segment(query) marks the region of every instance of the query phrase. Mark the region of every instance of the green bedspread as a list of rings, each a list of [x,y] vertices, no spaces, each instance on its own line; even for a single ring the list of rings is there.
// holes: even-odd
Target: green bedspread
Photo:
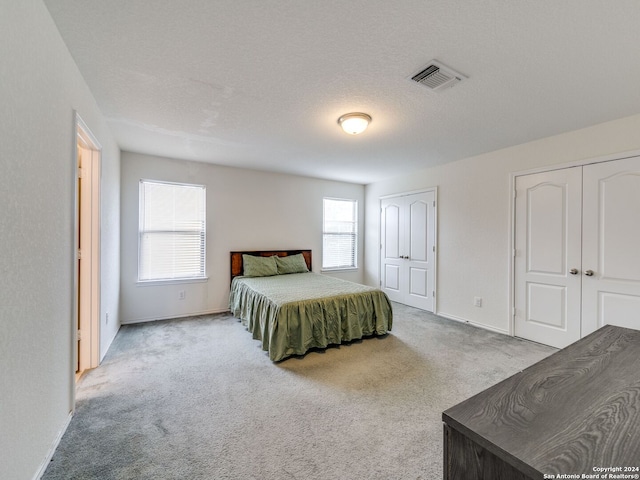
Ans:
[[[292,355],[302,355],[312,348],[320,348],[372,335],[384,335],[392,328],[392,308],[387,296],[379,289],[309,272],[265,277],[236,277],[232,283],[230,297],[230,309],[233,315],[239,318],[256,340],[261,340],[263,350],[268,351],[271,361],[278,361]]]

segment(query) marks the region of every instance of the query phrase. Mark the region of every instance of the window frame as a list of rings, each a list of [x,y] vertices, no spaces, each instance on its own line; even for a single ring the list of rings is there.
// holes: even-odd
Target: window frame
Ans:
[[[358,221],[359,207],[359,203],[357,199],[349,198],[323,197],[323,212],[322,235],[322,266],[321,271],[352,271],[358,269],[358,258],[359,226]],[[353,265],[337,266],[325,266],[325,235],[329,234],[341,234],[353,236]],[[350,202],[353,206],[353,210],[354,218],[352,222],[354,231],[353,233],[335,232],[328,232],[326,228],[326,201],[333,201]]]
[[[138,185],[138,196],[139,200],[138,209],[138,247],[137,270],[137,284],[144,286],[190,283],[198,283],[208,281],[207,270],[207,225],[206,200],[206,185],[181,182],[173,182],[160,180],[144,179],[140,179]],[[143,241],[142,239],[144,232],[142,223],[143,215],[143,184],[150,184],[169,185],[196,188],[201,188],[203,192],[202,204],[202,229],[201,231],[202,239],[201,243],[202,247],[201,255],[202,261],[202,275],[185,277],[157,278],[141,279],[142,245]]]

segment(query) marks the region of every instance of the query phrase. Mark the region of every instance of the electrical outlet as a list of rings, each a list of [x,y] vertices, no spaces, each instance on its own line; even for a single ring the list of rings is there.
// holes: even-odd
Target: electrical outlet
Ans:
[[[184,290],[180,290],[182,291],[179,291],[178,298],[180,300],[184,300],[186,296],[186,292]]]
[[[482,297],[474,297],[474,306],[478,307],[482,307]]]

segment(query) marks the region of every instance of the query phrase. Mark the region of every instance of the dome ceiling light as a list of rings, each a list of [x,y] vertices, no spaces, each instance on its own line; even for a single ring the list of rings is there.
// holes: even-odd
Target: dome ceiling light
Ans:
[[[356,135],[362,133],[368,126],[372,119],[371,116],[364,113],[350,113],[342,115],[338,120],[338,123],[347,134]]]

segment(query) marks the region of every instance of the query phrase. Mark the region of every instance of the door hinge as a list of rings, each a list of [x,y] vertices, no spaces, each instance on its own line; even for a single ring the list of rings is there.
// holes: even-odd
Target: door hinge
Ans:
[[[432,251],[435,252],[436,250],[435,244],[432,248]]]
[[[78,249],[77,252],[77,259],[80,260],[82,256],[82,253],[80,249]]]
[[[515,317],[517,316],[517,311],[515,307],[512,310],[512,316]]]
[[[77,330],[77,341],[81,341],[81,330]]]
[[[433,290],[432,293],[432,297],[435,297],[435,290]]]
[[[436,204],[435,200],[434,202],[433,200],[433,206],[435,209]]]
[[[77,175],[79,179],[83,178],[82,173],[83,175],[83,171],[81,167],[78,167],[77,174]]]

